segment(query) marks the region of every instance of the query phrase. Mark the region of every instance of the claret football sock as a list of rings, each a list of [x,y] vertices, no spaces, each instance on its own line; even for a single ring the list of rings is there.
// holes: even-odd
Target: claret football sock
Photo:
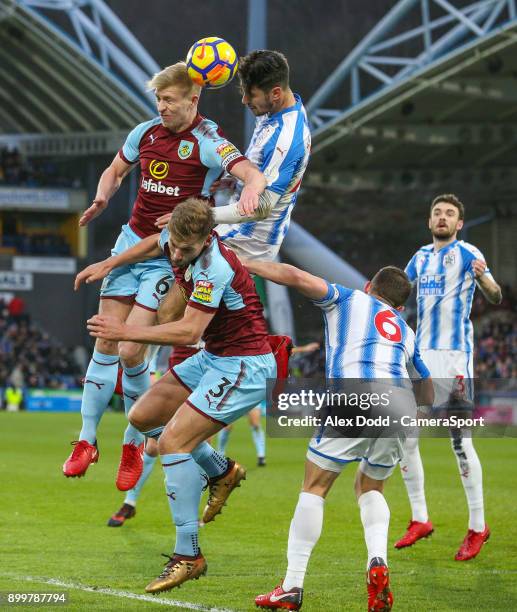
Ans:
[[[82,428],[79,437],[80,440],[85,440],[92,444],[96,442],[96,433],[98,424],[113,394],[117,379],[119,360],[117,355],[107,355],[94,350],[93,354],[84,379],[84,384],[81,408],[82,422]]]
[[[131,408],[136,401],[150,386],[149,362],[145,361],[134,367],[129,367],[123,366],[123,370],[122,383],[125,413],[128,415]],[[124,436],[124,444],[128,444],[132,442],[138,446],[144,441],[144,436],[135,428],[130,423],[126,429]]]
[[[176,527],[176,545],[174,550],[176,554],[196,557],[199,553],[198,534],[199,527],[198,520],[199,506],[203,483],[198,467],[191,454],[187,453],[174,453],[159,456],[165,473],[165,483],[172,519]]]
[[[301,492],[290,527],[287,552],[288,564],[287,573],[282,585],[283,591],[289,591],[295,587],[302,588],[310,556],[321,534],[323,522],[324,506],[324,499],[317,495]]]
[[[228,468],[228,459],[218,452],[207,442],[202,442],[191,452],[194,459],[203,470],[204,470],[210,479],[224,474]]]
[[[127,492],[124,502],[135,506],[140,494],[143,487],[149,477],[151,473],[157,458],[149,455],[144,451],[143,458],[143,469],[142,474],[139,479],[135,487]]]
[[[390,513],[387,503],[383,495],[379,491],[371,490],[361,495],[358,499],[358,503],[360,510],[360,515],[364,530],[364,535],[368,553],[367,571],[373,558],[378,557],[387,562],[387,544]]]

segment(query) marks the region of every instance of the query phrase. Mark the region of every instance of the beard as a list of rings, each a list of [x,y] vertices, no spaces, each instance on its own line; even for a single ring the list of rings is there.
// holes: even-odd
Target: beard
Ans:
[[[455,234],[456,230],[449,229],[448,227],[439,227],[432,229],[432,236],[435,238],[442,240],[450,239]]]

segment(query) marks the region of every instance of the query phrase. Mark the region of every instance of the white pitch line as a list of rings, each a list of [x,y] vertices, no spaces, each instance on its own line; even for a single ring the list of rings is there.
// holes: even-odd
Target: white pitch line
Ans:
[[[105,595],[148,602],[159,605],[163,605],[202,612],[236,612],[230,609],[224,608],[209,607],[194,603],[169,599],[157,598],[156,596],[139,594],[107,588],[93,587],[77,583],[69,583],[57,579],[29,576],[22,576],[11,574],[6,574],[13,578],[31,582],[42,583],[54,586]]]

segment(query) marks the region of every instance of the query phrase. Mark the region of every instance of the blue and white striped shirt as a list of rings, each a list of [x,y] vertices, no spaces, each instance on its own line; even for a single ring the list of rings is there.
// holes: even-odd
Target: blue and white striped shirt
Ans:
[[[473,330],[470,315],[476,283],[471,263],[476,259],[486,260],[481,252],[474,246],[463,241],[457,240],[436,252],[432,244],[421,247],[410,260],[405,270],[410,280],[417,283],[417,303],[418,319],[416,341],[420,350],[456,350],[470,353],[473,349]],[[484,272],[492,278],[488,267]]]
[[[295,105],[271,115],[267,114],[257,118],[253,135],[245,156],[258,166],[267,179],[267,190],[272,192],[279,198],[268,217],[264,220],[247,222],[239,224],[226,224],[218,226],[217,230],[222,240],[230,240],[230,246],[233,241],[245,240],[253,251],[252,243],[272,245],[275,256],[288,230],[292,210],[295,204],[303,175],[307,166],[310,154],[311,138],[306,112],[300,97],[295,93]],[[243,184],[239,184],[236,193],[231,200],[235,201],[239,199]],[[263,252],[263,246],[258,250]]]
[[[326,377],[333,379],[339,378],[376,379],[427,378],[431,375],[422,360],[415,344],[415,335],[397,310],[376,298],[361,291],[349,289],[337,284],[328,284],[328,292],[324,299],[313,302],[323,310],[325,325],[326,361]]]

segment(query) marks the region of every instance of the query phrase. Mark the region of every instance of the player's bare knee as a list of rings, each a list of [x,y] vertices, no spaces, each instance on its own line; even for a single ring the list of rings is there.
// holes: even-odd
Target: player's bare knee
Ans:
[[[142,363],[145,357],[146,346],[131,342],[119,342],[118,352],[122,365],[128,367],[135,367],[141,363]]]
[[[150,426],[147,422],[144,411],[140,410],[136,403],[130,410],[127,417],[130,424],[134,426],[137,430],[142,431],[146,431]]]
[[[384,485],[384,481],[380,480],[373,479],[368,476],[359,468],[357,471],[355,480],[354,485],[355,494],[357,499],[363,494],[374,490],[383,493]]]
[[[118,355],[118,343],[116,342],[105,340],[97,337],[95,344],[95,350],[102,354],[107,355],[112,355],[114,356]]]
[[[333,483],[339,474],[338,473],[323,469],[309,461],[306,461],[304,483],[303,481],[302,492],[309,493],[325,498],[331,488]]]
[[[158,450],[161,455],[166,454],[178,454],[189,453],[192,451],[192,447],[184,440],[180,439],[172,433],[170,429],[166,427],[162,433],[158,441]]]

